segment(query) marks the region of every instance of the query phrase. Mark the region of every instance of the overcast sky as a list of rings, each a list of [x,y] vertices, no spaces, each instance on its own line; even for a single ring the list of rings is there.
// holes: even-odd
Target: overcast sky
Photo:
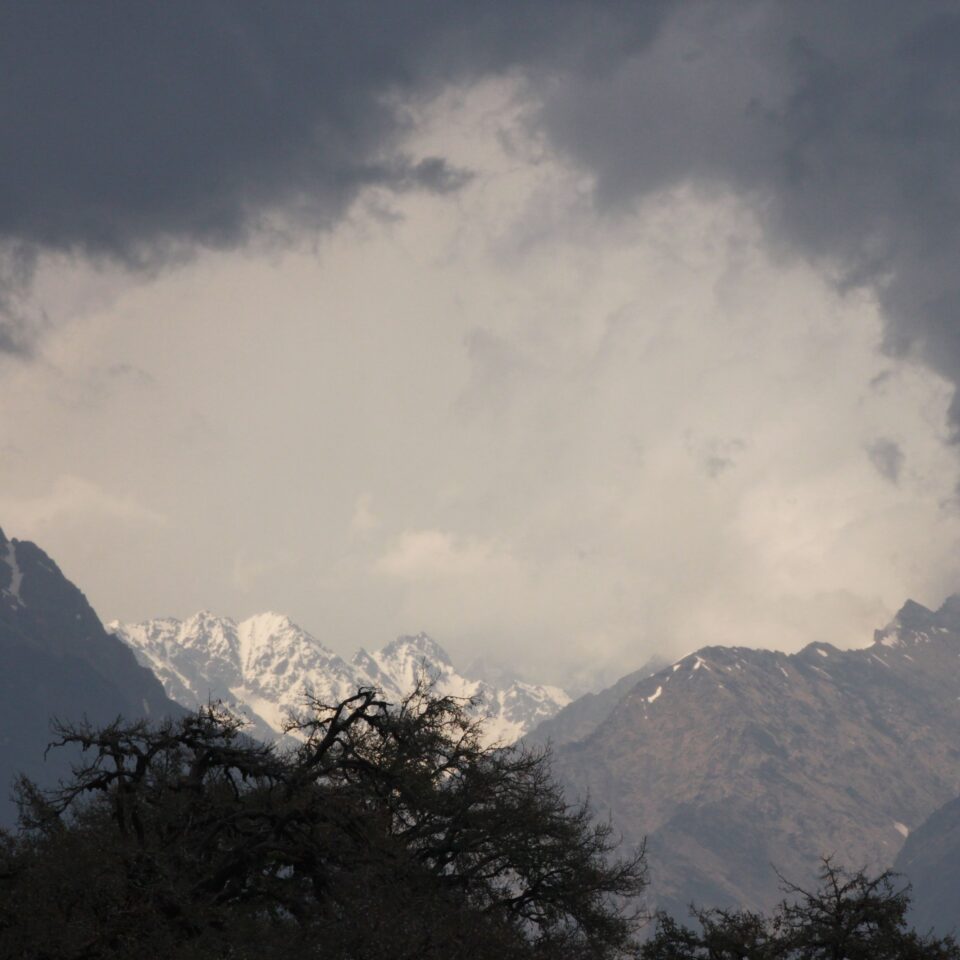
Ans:
[[[77,4],[12,0],[0,9],[0,520],[7,535],[38,541],[86,593],[103,619],[281,610],[342,654],[426,629],[464,666],[479,657],[538,679],[577,685],[620,675],[648,658],[718,642],[794,649],[814,639],[861,646],[909,595],[934,606],[960,587],[956,384],[960,381],[960,10],[955,3],[793,2],[442,2]]]

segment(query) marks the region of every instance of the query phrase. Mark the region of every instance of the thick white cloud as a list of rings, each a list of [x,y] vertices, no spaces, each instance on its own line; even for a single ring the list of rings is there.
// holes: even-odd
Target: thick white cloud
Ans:
[[[820,271],[768,249],[751,207],[736,197],[678,187],[616,217],[593,212],[590,182],[527,133],[523,101],[509,84],[452,93],[420,115],[413,156],[438,152],[478,173],[457,197],[364,195],[336,232],[294,252],[209,255],[147,284],[52,261],[40,270],[36,297],[51,317],[72,319],[49,336],[41,365],[9,365],[0,384],[0,519],[9,535],[37,538],[84,588],[104,617],[138,618],[206,607],[241,617],[264,607],[284,610],[343,652],[421,628],[433,633],[464,661],[483,654],[549,681],[624,673],[653,652],[675,652],[714,642],[794,647],[812,639],[861,644],[908,594],[932,603],[960,585],[955,455],[942,442],[949,387],[921,367],[892,364],[877,351],[882,328],[875,304],[864,294],[840,295]],[[896,478],[877,467],[877,449],[900,450]]]

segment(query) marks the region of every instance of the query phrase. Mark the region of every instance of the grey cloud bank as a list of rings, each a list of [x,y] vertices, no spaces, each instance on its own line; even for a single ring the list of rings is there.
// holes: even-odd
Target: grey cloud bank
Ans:
[[[878,295],[889,319],[885,347],[894,356],[916,355],[956,385],[960,371],[960,292],[954,267],[960,245],[960,105],[955,95],[960,79],[960,12],[953,3],[878,4],[850,1],[834,3],[752,2],[678,6],[653,45],[641,54],[624,56],[596,77],[564,78],[547,93],[543,119],[555,142],[597,174],[599,202],[612,210],[655,189],[689,179],[708,185],[722,183],[753,197],[771,237],[832,272],[841,288],[868,284]],[[960,411],[955,399],[952,415],[955,430]]]
[[[443,84],[464,81],[566,48],[566,35],[600,24],[586,3],[553,3],[548,17],[540,3],[382,2],[261,4],[253,2],[98,3],[14,2],[0,9],[0,242],[28,268],[37,249],[113,257],[132,267],[152,267],[187,256],[195,245],[226,249],[248,241],[276,213],[314,227],[330,226],[365,185],[447,192],[463,184],[465,172],[450,169],[442,157],[411,158],[398,151],[398,139],[409,130],[402,103],[434,92]],[[24,345],[25,332],[8,319],[0,334],[0,350]],[[657,3],[638,14],[626,40],[656,19]]]
[[[835,273],[838,284],[874,286],[890,318],[885,347],[895,355],[914,354],[956,384],[960,373],[960,292],[954,269],[960,235],[960,106],[954,94],[960,80],[960,11],[948,1],[882,5],[862,0],[801,4],[767,0],[717,4],[522,2],[441,2],[262,5],[248,2],[139,4],[7,3],[0,14],[0,152],[0,235],[8,251],[19,251],[19,276],[29,272],[31,252],[53,248],[149,266],[186,255],[194,244],[225,248],[243,243],[278,211],[318,227],[335,222],[364,185],[450,190],[465,176],[440,157],[410,158],[397,149],[408,126],[402,104],[452,84],[511,69],[526,75],[541,106],[536,116],[552,142],[596,174],[598,202],[611,209],[678,181],[723,182],[756,198],[772,236]],[[13,351],[28,342],[29,332],[8,291],[0,348]]]

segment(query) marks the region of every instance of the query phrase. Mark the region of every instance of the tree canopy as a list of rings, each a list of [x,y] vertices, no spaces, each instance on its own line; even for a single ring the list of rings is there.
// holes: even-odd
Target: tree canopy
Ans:
[[[895,875],[888,871],[872,877],[861,871],[849,872],[824,859],[817,889],[809,890],[784,881],[785,898],[771,916],[742,910],[692,909],[696,927],[689,927],[664,914],[657,915],[655,933],[642,949],[641,960],[960,960],[960,948],[951,937],[940,939],[918,933],[908,927],[909,888],[897,888]]]
[[[22,826],[16,833],[0,835],[0,954],[25,958],[267,958],[279,956],[330,958],[450,958],[597,958],[635,955],[636,917],[629,908],[646,883],[643,851],[615,860],[611,827],[594,821],[586,805],[570,806],[550,776],[545,753],[484,747],[465,703],[420,688],[399,705],[388,704],[369,688],[332,707],[315,701],[289,727],[301,742],[290,750],[259,744],[246,737],[237,718],[216,705],[160,726],[119,720],[106,727],[59,725],[56,743],[80,745],[85,760],[59,788],[44,792],[25,779],[18,784]]]
[[[847,872],[825,859],[816,890],[785,884],[785,901],[769,916],[745,910],[695,909],[691,927],[659,913],[645,943],[635,940],[642,919],[634,908],[646,884],[644,851],[617,860],[611,825],[595,822],[586,805],[570,806],[551,777],[545,752],[485,747],[466,703],[419,688],[400,704],[390,704],[369,688],[332,707],[315,701],[289,725],[298,745],[284,749],[250,740],[236,717],[216,704],[160,725],[119,720],[107,726],[58,725],[55,745],[80,747],[84,759],[57,789],[42,790],[24,778],[17,785],[22,824],[16,833],[0,833],[0,956],[32,960],[160,960],[261,960],[293,956],[323,960],[616,960],[960,960],[958,944],[908,929],[909,896],[890,873]]]

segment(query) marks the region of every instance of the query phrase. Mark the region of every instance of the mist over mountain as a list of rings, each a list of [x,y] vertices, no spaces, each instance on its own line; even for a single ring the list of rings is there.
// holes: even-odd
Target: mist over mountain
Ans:
[[[157,619],[135,624],[110,623],[109,628],[134,651],[140,663],[154,672],[170,697],[188,708],[218,699],[240,711],[250,720],[253,735],[270,740],[282,732],[284,721],[291,711],[301,710],[306,692],[327,703],[337,703],[365,685],[381,689],[388,698],[398,700],[412,690],[420,675],[432,680],[438,693],[478,699],[477,714],[484,718],[484,735],[488,742],[511,743],[570,702],[568,694],[556,687],[526,683],[487,668],[488,680],[463,676],[457,671],[445,649],[424,633],[400,637],[371,654],[362,648],[348,662],[282,614],[264,613],[238,622],[202,611],[187,620]]]
[[[635,684],[594,728],[555,749],[555,767],[573,795],[589,795],[601,816],[609,814],[629,842],[647,839],[652,880],[651,902],[684,917],[690,902],[769,909],[781,895],[776,870],[799,884],[812,880],[821,856],[832,855],[838,863],[873,869],[889,868],[908,833],[960,790],[960,597],[951,597],[935,612],[910,601],[865,649],[841,650],[827,643],[812,643],[797,654],[733,647],[706,647]],[[564,711],[569,716],[579,708],[577,700]]]
[[[183,710],[167,698],[153,673],[139,665],[129,649],[106,631],[82,592],[64,577],[54,561],[34,543],[8,538],[0,530],[0,825],[13,823],[16,811],[10,799],[10,787],[16,774],[23,773],[48,786],[68,772],[73,753],[58,750],[45,759],[45,750],[51,739],[51,717],[72,723],[85,718],[96,724],[107,724],[120,715],[130,719],[146,716],[157,721],[165,715],[180,714]]]

